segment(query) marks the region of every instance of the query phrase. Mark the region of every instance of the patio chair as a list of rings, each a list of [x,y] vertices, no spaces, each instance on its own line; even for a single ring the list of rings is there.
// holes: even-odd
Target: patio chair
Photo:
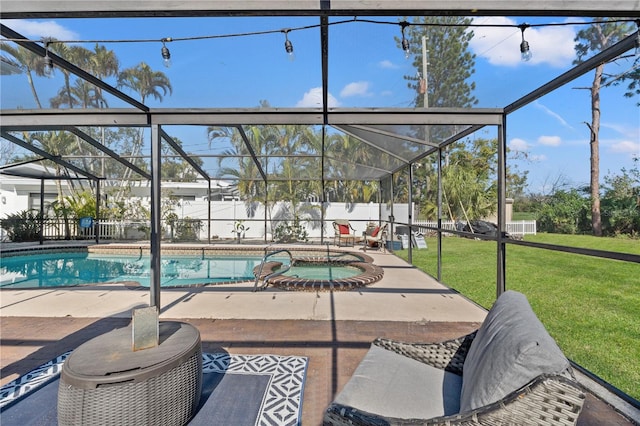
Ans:
[[[376,339],[350,379],[325,412],[323,426],[370,425],[460,425],[574,425],[577,421],[585,399],[584,389],[576,380],[570,363],[536,316],[523,294],[511,290],[502,294],[489,312],[480,328],[469,334],[450,340],[434,343],[412,343],[380,338]]]
[[[387,228],[388,224],[384,224],[384,225],[376,227],[364,236],[364,250],[371,249],[381,249],[379,248],[385,249],[385,247]]]
[[[338,246],[353,246],[356,238],[355,234],[355,230],[350,224],[349,220],[340,219],[336,219],[333,223],[334,231],[334,243]]]

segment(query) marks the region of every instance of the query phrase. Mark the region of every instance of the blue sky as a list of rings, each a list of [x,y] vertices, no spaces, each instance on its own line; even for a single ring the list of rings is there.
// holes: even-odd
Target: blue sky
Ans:
[[[119,56],[121,68],[132,67],[143,61],[170,77],[174,93],[160,102],[150,98],[145,102],[153,107],[256,107],[261,99],[276,107],[318,106],[321,93],[319,29],[296,30],[302,26],[318,24],[318,18],[237,18],[81,20],[2,21],[28,38],[35,39],[50,36],[60,40],[99,40]],[[530,191],[545,192],[559,179],[572,184],[587,184],[589,179],[589,131],[585,123],[591,120],[588,90],[594,74],[590,73],[558,91],[542,98],[510,116],[507,123],[507,139],[511,150],[528,154],[528,160],[516,163],[521,170],[529,170]],[[329,91],[331,106],[354,107],[410,107],[414,97],[403,76],[416,73],[393,39],[401,34],[399,26],[352,22],[331,26],[330,33]],[[529,27],[524,33],[534,55],[530,62],[521,62],[519,48],[521,34],[518,28],[476,27],[470,49],[477,55],[474,79],[480,107],[503,107],[569,69],[575,56],[573,39],[580,26]],[[640,110],[636,105],[640,100],[623,97],[624,87],[608,87],[602,90],[601,175],[632,167],[634,157],[640,156]],[[35,107],[25,77],[18,75],[1,77],[2,108]],[[577,18],[523,18],[485,17],[476,19],[476,23],[490,25],[585,21]],[[204,150],[207,135],[200,129],[175,129],[189,151]],[[45,105],[61,85],[61,75],[50,80],[39,78],[36,84]],[[166,44],[172,55],[172,67],[163,68],[159,40],[164,37],[181,38],[208,37],[203,40],[175,41]],[[295,60],[289,61],[284,49],[284,28],[291,28],[288,37],[294,45]],[[608,72],[618,74],[631,68],[631,59],[608,66]],[[273,30],[273,34],[213,38],[209,37]],[[107,43],[108,40],[136,40],[130,43]],[[109,101],[111,107],[126,106],[114,99]],[[397,18],[375,18],[395,23]],[[332,22],[350,19],[336,17]]]

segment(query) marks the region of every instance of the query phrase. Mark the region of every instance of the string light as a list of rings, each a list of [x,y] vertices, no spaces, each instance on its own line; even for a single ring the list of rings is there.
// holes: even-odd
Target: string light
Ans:
[[[168,42],[172,42],[172,38],[168,37],[170,38],[164,38],[161,40],[163,45],[162,49],[161,47],[161,52],[164,66],[168,68],[171,66],[171,55],[169,50],[164,43]]]
[[[50,41],[47,41],[44,43],[45,45],[44,68],[43,69],[44,75],[49,78],[53,77],[54,68],[53,61],[49,55],[49,45]]]
[[[520,45],[521,59],[526,62],[532,59],[532,54],[530,50],[529,44],[524,38],[524,30],[530,26],[527,23],[519,25],[522,35],[522,41]]]
[[[284,43],[286,54],[287,52],[290,61],[294,61],[295,57],[294,51],[292,43],[288,38],[288,33],[292,30],[288,29],[284,29],[280,31],[285,34],[285,43]]]
[[[171,65],[170,52],[164,43],[176,41],[190,41],[251,36],[270,34],[280,32],[285,34],[285,50],[293,60],[293,45],[288,39],[287,34],[292,31],[298,31],[319,28],[323,24],[314,24],[287,29],[256,31],[252,32],[197,36],[174,38],[169,37],[160,39],[98,39],[76,40],[47,40],[46,45],[56,43],[64,44],[83,43],[153,43],[162,42],[163,46],[161,50],[164,64],[168,67]],[[507,24],[453,23],[421,22],[410,23],[405,21],[399,23],[402,30],[402,41],[401,45],[407,59],[410,55],[410,44],[405,35],[405,30],[407,26],[428,27],[464,27],[472,28],[476,27],[499,28],[520,28],[522,32],[522,41],[520,45],[522,59],[526,61],[531,59],[532,55],[530,51],[528,42],[524,39],[524,32],[525,28],[559,26],[588,26],[602,21],[595,20],[593,21],[544,23],[540,24]],[[386,25],[398,25],[398,22],[380,21],[354,17],[353,19],[331,22],[328,26],[347,24],[356,22],[363,23]],[[640,53],[640,19],[619,18],[607,20],[608,23],[616,23],[635,22],[638,27],[637,53]],[[0,43],[11,42],[43,42],[43,40],[32,40],[24,38],[15,39],[1,38]],[[53,71],[53,62],[45,51],[45,65],[50,64]]]
[[[404,21],[400,23],[401,27],[402,39],[401,45],[403,50],[405,54],[405,59],[408,59],[410,56],[410,46],[408,41],[405,37],[405,28],[410,25],[409,24],[408,22]]]

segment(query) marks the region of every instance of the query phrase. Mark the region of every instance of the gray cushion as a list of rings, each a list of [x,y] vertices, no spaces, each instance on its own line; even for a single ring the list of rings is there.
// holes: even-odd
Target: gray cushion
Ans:
[[[369,351],[339,395],[335,398],[334,403],[350,406],[371,413],[387,417],[425,419],[458,413],[462,378],[457,375],[422,363],[377,346],[372,345]]]
[[[570,368],[570,364],[558,346],[535,315],[524,295],[514,291],[507,291],[500,296],[488,314],[471,346],[464,364],[463,381],[460,406],[461,412],[475,409],[497,401],[528,383],[541,374],[549,373],[563,374]]]

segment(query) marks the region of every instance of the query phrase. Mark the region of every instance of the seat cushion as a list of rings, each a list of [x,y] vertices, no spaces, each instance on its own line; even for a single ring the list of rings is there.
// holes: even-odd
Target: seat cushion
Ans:
[[[569,362],[533,311],[524,295],[514,291],[507,291],[500,296],[487,315],[470,348],[463,367],[463,381],[461,397],[461,412],[472,410],[500,400],[510,393],[522,387],[541,374],[567,374],[570,369]]]
[[[348,225],[338,224],[340,234],[343,235],[351,233]]]
[[[386,417],[426,419],[446,415],[458,413],[462,380],[461,376],[430,366],[382,348],[373,345],[357,368],[350,380],[336,398],[334,402]]]

